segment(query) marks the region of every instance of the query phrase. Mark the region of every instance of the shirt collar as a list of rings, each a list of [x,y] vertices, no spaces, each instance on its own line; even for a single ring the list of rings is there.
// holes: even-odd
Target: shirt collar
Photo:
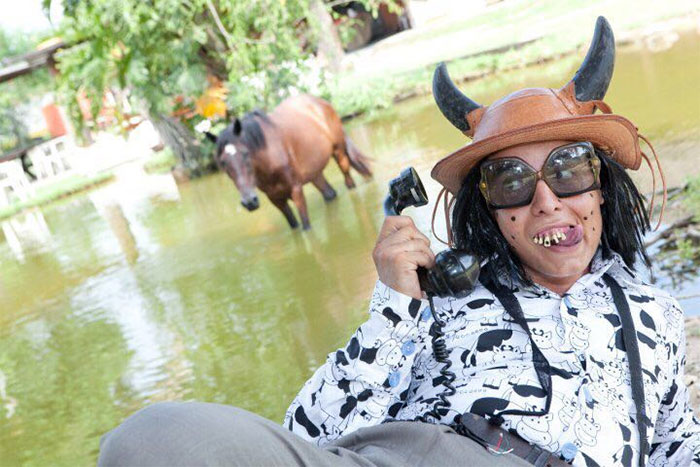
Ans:
[[[575,282],[571,287],[570,291],[581,288],[587,288],[593,285],[595,281],[599,279],[607,272],[614,274],[624,263],[620,255],[614,252],[606,259],[603,258],[602,249],[599,247],[590,263],[590,270]],[[521,286],[521,290],[533,292],[538,296],[550,298],[555,298],[560,296],[547,288],[538,284],[534,284],[529,286]]]

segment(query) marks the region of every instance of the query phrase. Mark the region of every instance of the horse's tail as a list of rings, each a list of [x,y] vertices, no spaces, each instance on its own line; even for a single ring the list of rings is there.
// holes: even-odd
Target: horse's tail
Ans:
[[[367,178],[372,177],[372,173],[369,166],[369,158],[362,153],[353,143],[348,136],[345,136],[345,142],[348,156],[351,166],[361,174]]]

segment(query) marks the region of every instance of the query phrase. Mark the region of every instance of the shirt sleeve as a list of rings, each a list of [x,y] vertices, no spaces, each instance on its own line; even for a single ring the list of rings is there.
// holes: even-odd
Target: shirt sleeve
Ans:
[[[376,425],[395,415],[405,402],[411,380],[413,363],[429,341],[429,309],[426,316],[427,301],[420,301],[395,291],[378,280],[371,299],[369,309],[369,319],[359,327],[346,346],[328,355],[326,362],[305,384],[286,412],[284,425],[294,433],[321,446],[343,435],[360,428]]]
[[[684,381],[684,370],[686,358],[686,340],[682,312],[675,299],[666,314],[670,317],[668,325],[673,326],[675,321],[678,327],[679,343],[671,342],[671,372],[670,387],[661,403],[655,427],[651,445],[651,453],[648,465],[653,466],[660,465],[685,466],[692,464],[700,464],[700,421],[694,416],[689,397],[689,391]],[[673,335],[673,331],[666,334]]]

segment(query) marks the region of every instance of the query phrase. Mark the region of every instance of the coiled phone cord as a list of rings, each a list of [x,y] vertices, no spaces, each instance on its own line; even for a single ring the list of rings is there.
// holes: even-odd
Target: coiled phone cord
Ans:
[[[456,393],[456,387],[452,384],[456,379],[456,374],[449,370],[452,364],[444,337],[445,334],[443,328],[446,324],[444,320],[440,319],[434,308],[433,299],[433,295],[428,295],[429,306],[434,320],[430,330],[432,337],[431,342],[434,356],[437,362],[443,364],[440,373],[443,379],[441,383],[445,388],[438,396],[439,400],[433,404],[432,408],[421,416],[416,417],[416,421],[430,423],[429,417],[433,417],[433,423],[437,423],[441,418],[446,413],[452,405],[448,399]],[[441,408],[444,413],[440,413]]]
[[[549,413],[552,397],[551,369],[549,363],[532,339],[528,324],[524,317],[519,303],[511,291],[497,284],[490,275],[490,270],[485,275],[487,279],[483,281],[484,286],[499,300],[509,315],[523,328],[530,338],[533,351],[533,363],[539,382],[546,393],[545,406],[542,410],[523,411],[515,409],[505,410],[492,414],[488,420],[497,426],[504,422],[502,415],[518,415],[541,416]],[[434,321],[430,329],[433,351],[436,361],[443,364],[440,373],[443,378],[442,385],[446,388],[438,396],[439,400],[424,414],[414,420],[430,423],[429,417],[433,417],[433,423],[437,423],[448,411],[452,403],[447,399],[456,393],[456,387],[452,384],[456,379],[455,373],[449,370],[452,364],[444,337],[443,328],[446,324],[444,320],[440,319],[434,307],[432,294],[427,296]],[[461,413],[455,417],[455,423],[453,427],[459,434],[463,434],[464,427],[461,423]]]

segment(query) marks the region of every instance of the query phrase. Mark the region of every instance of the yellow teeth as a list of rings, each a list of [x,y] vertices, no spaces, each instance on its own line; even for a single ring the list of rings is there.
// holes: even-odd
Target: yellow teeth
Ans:
[[[541,235],[537,235],[532,238],[533,243],[537,244],[542,245],[546,248],[550,247],[553,244],[557,244],[561,241],[566,239],[566,236],[563,231],[556,230],[552,232],[543,236]]]

